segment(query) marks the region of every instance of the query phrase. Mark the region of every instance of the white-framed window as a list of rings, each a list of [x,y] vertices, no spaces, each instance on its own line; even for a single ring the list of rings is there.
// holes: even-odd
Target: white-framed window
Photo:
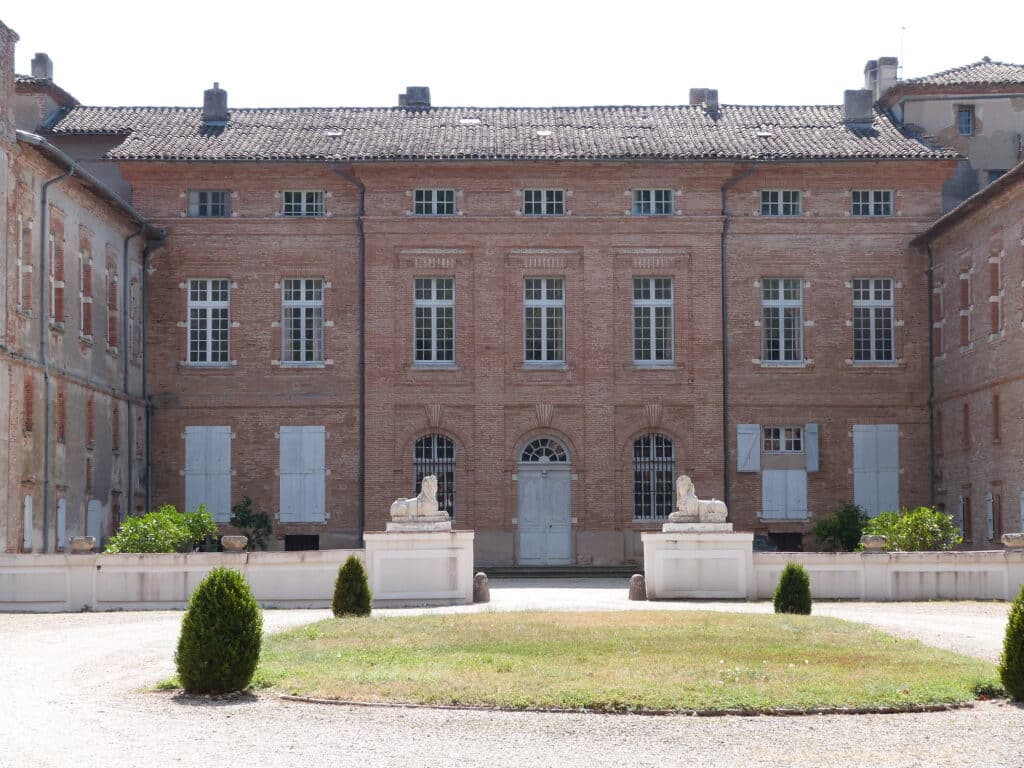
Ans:
[[[665,434],[654,433],[642,435],[633,442],[633,519],[638,520],[666,519],[673,510],[675,475],[674,444],[671,438]]]
[[[762,280],[762,361],[768,363],[798,363],[803,361],[802,335],[803,331],[802,300],[802,280],[795,278],[767,278]]]
[[[893,335],[893,314],[894,310],[893,289],[893,280],[888,278],[858,278],[853,280],[853,296],[854,362],[892,362],[894,358]]]
[[[296,364],[311,363],[322,363],[324,359],[323,330],[324,325],[323,310],[324,294],[324,280],[317,278],[287,278],[282,282],[282,363]]]
[[[280,453],[279,473],[280,485],[280,499],[279,513],[281,523],[321,523],[325,521],[325,489],[327,473],[325,459],[326,430],[324,426],[282,426],[279,431]]]
[[[803,428],[799,426],[766,426],[762,428],[762,446],[764,453],[803,453],[804,449],[803,440]]]
[[[564,335],[565,313],[564,282],[562,278],[540,278],[530,277],[525,279],[524,294],[524,328],[525,334],[524,357],[526,363],[560,363],[564,361]]]
[[[194,279],[189,281],[188,318],[189,351],[188,362],[195,365],[224,364],[229,363],[229,281],[225,279]]]
[[[230,192],[226,190],[189,190],[188,196],[189,200],[189,216],[209,218],[227,217],[231,216],[230,201]]]
[[[414,213],[418,215],[455,215],[455,189],[415,189],[414,194]]]
[[[231,447],[232,435],[230,426],[185,426],[185,511],[192,512],[202,503],[217,522],[229,522],[231,515]]]
[[[320,217],[325,215],[324,200],[324,192],[320,190],[287,190],[282,193],[283,208],[282,215],[288,217]]]
[[[957,129],[959,135],[970,136],[974,134],[974,107],[970,105],[961,105],[957,107]]]
[[[800,216],[802,212],[801,192],[797,190],[761,190],[761,216]]]
[[[523,193],[523,214],[528,215],[563,215],[565,211],[565,191],[560,189],[525,189]]]
[[[454,278],[450,277],[414,278],[414,363],[453,363],[455,347],[454,342],[454,314],[455,310],[454,287]]]
[[[670,189],[633,189],[632,194],[632,215],[671,215],[674,211],[674,192]]]
[[[852,195],[852,216],[891,216],[893,212],[893,190],[853,190]]]
[[[633,358],[635,364],[644,365],[669,364],[673,362],[673,325],[674,307],[672,278],[660,277],[633,277]]]

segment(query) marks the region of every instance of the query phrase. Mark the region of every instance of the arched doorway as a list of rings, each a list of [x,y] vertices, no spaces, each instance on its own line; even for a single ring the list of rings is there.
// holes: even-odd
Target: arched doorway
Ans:
[[[518,501],[518,564],[523,565],[563,565],[571,563],[571,467],[569,454],[564,445],[552,437],[540,437],[525,445],[519,457],[517,497]]]

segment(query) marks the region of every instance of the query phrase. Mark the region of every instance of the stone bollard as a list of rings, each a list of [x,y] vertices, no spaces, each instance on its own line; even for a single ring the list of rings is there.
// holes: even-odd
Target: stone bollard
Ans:
[[[241,552],[245,550],[248,540],[246,536],[242,535],[226,535],[221,538],[222,547],[225,552]]]
[[[883,553],[886,551],[887,537],[883,535],[863,535],[860,540],[864,553]]]
[[[647,600],[645,578],[644,574],[633,574],[630,579],[628,600],[633,601],[643,601]]]
[[[71,537],[70,544],[71,544],[70,551],[73,554],[84,554],[92,552],[96,546],[96,538],[92,536],[77,536]]]
[[[1007,533],[1002,535],[1001,539],[1003,544],[1010,549],[1020,549],[1024,548],[1024,533]]]
[[[489,584],[487,575],[483,572],[479,572],[475,574],[473,584],[473,603],[489,603],[490,599]]]

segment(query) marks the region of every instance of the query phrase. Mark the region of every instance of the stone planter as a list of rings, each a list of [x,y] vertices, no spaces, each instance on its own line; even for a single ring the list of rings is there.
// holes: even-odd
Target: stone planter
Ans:
[[[96,538],[92,536],[77,536],[70,539],[70,552],[79,554],[90,553],[96,548]]]
[[[1024,549],[1024,533],[1007,533],[1002,535],[1001,539],[1003,544],[1008,548],[1013,549]]]
[[[241,535],[226,535],[221,538],[222,547],[225,552],[241,552],[245,550],[248,540],[247,536]]]
[[[863,547],[863,552],[876,552],[874,553],[884,552],[887,544],[887,537],[883,535],[863,535],[860,540]]]

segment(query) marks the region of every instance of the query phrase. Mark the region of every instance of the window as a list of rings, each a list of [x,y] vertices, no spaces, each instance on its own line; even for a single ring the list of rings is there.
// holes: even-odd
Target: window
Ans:
[[[415,278],[414,283],[414,361],[418,363],[454,363],[454,278]]]
[[[932,328],[932,338],[934,354],[938,357],[944,356],[944,285],[940,284],[933,289],[932,302],[933,321]]]
[[[523,191],[523,212],[527,215],[563,215],[565,211],[563,190],[528,189]]]
[[[971,541],[972,522],[971,499],[969,490],[965,490],[963,495],[959,496],[959,519],[958,521],[962,537],[965,542]]]
[[[542,437],[532,441],[523,449],[520,459],[521,463],[568,463],[569,459],[567,451],[558,441],[551,438]]]
[[[225,279],[201,279],[190,281],[188,305],[189,313],[188,329],[189,335],[189,363],[198,365],[207,364],[228,364],[229,356],[229,281]]]
[[[433,434],[419,438],[414,444],[413,467],[414,482],[413,487],[414,496],[420,493],[422,479],[428,475],[435,475],[437,479],[437,498],[439,510],[447,512],[454,521],[455,514],[454,502],[455,484],[455,472],[456,462],[454,441],[445,435]]]
[[[283,191],[283,215],[287,217],[317,217],[324,216],[324,191]]]
[[[884,511],[894,511],[899,509],[899,481],[900,475],[899,452],[899,424],[874,424],[870,425],[854,424],[853,429],[854,502],[864,508],[867,513],[873,517]]]
[[[633,356],[635,364],[667,364],[673,362],[673,284],[671,278],[648,277],[633,278]]]
[[[564,361],[564,297],[563,280],[559,278],[526,278],[524,298],[525,326],[525,362],[530,363],[555,363]]]
[[[108,254],[107,268],[107,343],[109,348],[116,350],[119,345],[119,335],[120,314],[117,266],[115,258]]]
[[[761,190],[761,216],[798,216],[802,214],[801,199],[801,192],[797,190]]]
[[[1007,173],[1007,169],[992,169],[987,171],[987,180],[989,184],[994,182]]]
[[[771,427],[765,426],[763,430],[763,452],[768,453],[803,453],[803,427],[792,426],[782,427]]]
[[[957,109],[957,126],[958,134],[968,136],[973,135],[974,131],[974,106],[959,106]]]
[[[674,445],[671,438],[663,434],[647,434],[640,437],[633,443],[633,517],[637,520],[666,519],[673,509],[675,473],[674,454]]]
[[[88,251],[79,252],[79,284],[80,318],[79,332],[82,337],[91,338],[93,333],[92,312],[92,257]]]
[[[213,218],[230,216],[230,192],[223,190],[190,190],[188,194],[189,200],[189,217],[206,217]]]
[[[19,311],[26,312],[31,311],[31,275],[32,271],[31,256],[32,231],[30,222],[25,222],[20,214],[17,219],[18,233],[17,256],[17,283],[16,306]]]
[[[633,189],[632,215],[671,215],[674,211],[674,194],[672,189]]]
[[[989,258],[989,286],[990,290],[989,305],[990,335],[998,335],[1003,329],[1002,294],[1002,258],[997,255]]]
[[[891,216],[893,211],[891,190],[854,190],[852,194],[852,215],[857,216]]]
[[[228,522],[231,515],[231,428],[227,426],[185,426],[185,501],[186,511],[193,512],[200,504],[204,505],[217,522]]]
[[[1001,419],[1000,396],[998,393],[993,393],[991,402],[992,418],[992,442],[997,443],[1001,442]]]
[[[302,363],[320,363],[324,361],[323,340],[323,279],[294,278],[283,280],[283,309],[282,332],[283,343],[282,362],[295,364]]]
[[[285,523],[322,523],[325,519],[325,480],[326,476],[325,455],[326,429],[322,426],[281,426],[279,433],[280,522]]]
[[[858,362],[890,362],[894,360],[893,345],[893,281],[889,279],[854,279],[853,284],[853,294],[854,360]]]
[[[48,316],[51,323],[63,323],[65,319],[64,302],[65,278],[64,250],[62,237],[59,241],[52,232],[49,237],[49,267],[50,299]]]
[[[414,193],[414,213],[418,215],[455,215],[455,190],[449,189],[416,189]]]
[[[972,326],[972,312],[973,308],[972,299],[973,295],[971,273],[969,269],[964,269],[959,273],[960,287],[959,316],[960,326],[960,347],[966,347],[971,344],[973,327]]]
[[[762,361],[770,363],[798,363],[803,361],[802,338],[802,281],[794,278],[770,278],[762,280]]]

